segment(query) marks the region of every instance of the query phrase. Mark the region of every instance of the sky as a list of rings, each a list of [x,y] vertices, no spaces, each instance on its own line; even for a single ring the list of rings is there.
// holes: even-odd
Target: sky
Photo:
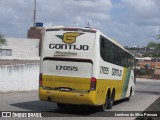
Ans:
[[[64,26],[85,27],[89,21],[90,27],[98,29],[107,36],[119,42],[124,46],[146,46],[150,40],[151,41],[160,42],[156,39],[156,35],[160,33],[160,0],[37,0],[37,11],[36,22],[43,22],[45,27],[52,26],[62,25]],[[27,38],[27,32],[32,25],[33,27],[33,20],[34,0],[0,0],[0,32],[6,37],[10,37]]]

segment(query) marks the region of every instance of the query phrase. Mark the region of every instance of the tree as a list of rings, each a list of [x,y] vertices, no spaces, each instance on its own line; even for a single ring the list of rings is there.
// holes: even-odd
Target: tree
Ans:
[[[158,38],[156,39],[160,39],[160,34],[156,36]]]
[[[147,54],[151,57],[156,57],[156,58],[160,57],[160,43],[157,43],[152,41],[148,43],[147,48],[148,49],[153,50],[151,51],[154,51],[149,54]]]
[[[7,42],[3,35],[0,33],[0,46],[5,45],[7,45]]]

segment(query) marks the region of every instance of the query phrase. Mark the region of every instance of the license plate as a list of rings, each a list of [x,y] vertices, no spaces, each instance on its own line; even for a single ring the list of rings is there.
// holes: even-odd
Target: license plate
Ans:
[[[66,91],[67,92],[71,91],[71,88],[60,88],[60,91]]]

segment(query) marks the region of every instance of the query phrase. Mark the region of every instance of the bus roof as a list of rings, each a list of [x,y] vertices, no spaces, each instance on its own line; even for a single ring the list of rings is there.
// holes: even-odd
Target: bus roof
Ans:
[[[97,31],[98,30],[88,27],[83,27],[85,28],[79,27],[71,27],[57,26],[52,26],[54,27],[50,27],[46,28],[46,31],[78,31],[87,32],[96,33]]]

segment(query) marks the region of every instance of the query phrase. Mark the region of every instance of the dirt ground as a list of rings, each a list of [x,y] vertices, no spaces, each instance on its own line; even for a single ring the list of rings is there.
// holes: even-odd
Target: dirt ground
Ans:
[[[21,64],[34,63],[39,63],[41,61],[37,60],[0,60],[0,66],[5,65],[14,65]]]

